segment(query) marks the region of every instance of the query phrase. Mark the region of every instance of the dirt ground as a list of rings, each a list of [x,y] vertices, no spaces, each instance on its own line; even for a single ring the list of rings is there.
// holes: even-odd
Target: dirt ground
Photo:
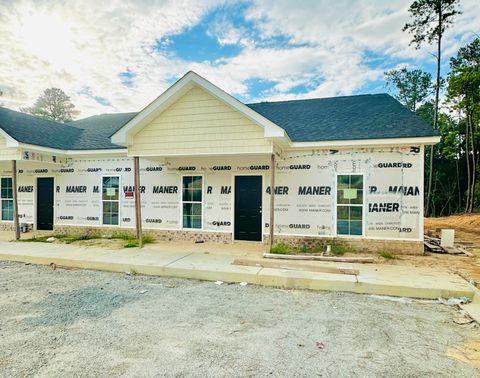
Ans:
[[[380,297],[341,293],[299,291],[215,283],[80,270],[53,270],[48,267],[0,262],[0,376],[16,377],[181,376],[318,376],[335,377],[366,376],[479,377],[473,361],[460,362],[466,354],[462,347],[480,341],[480,330],[475,323],[457,324],[454,320],[463,318],[455,307],[405,299],[388,300]]]
[[[472,243],[470,251],[476,256],[473,257],[464,257],[453,255],[438,254],[430,253],[424,256],[402,256],[400,260],[389,261],[388,263],[418,266],[426,266],[434,268],[440,268],[449,270],[476,284],[480,289],[480,214],[470,214],[466,215],[458,215],[446,217],[434,218],[425,218],[425,231],[432,231],[436,233],[443,229],[447,228],[455,230],[455,241],[466,241]]]

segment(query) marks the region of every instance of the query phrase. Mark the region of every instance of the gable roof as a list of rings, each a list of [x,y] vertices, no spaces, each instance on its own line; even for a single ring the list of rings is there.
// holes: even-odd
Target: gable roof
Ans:
[[[266,127],[269,131],[268,136],[282,136],[286,133],[292,142],[350,141],[354,140],[427,137],[438,137],[439,133],[413,113],[388,94],[362,95],[287,101],[254,103],[245,105],[191,71],[141,112],[105,114],[93,116],[65,124],[0,107],[0,131],[20,143],[65,150],[91,150],[120,149],[125,147],[111,142],[127,126],[148,119],[143,112],[151,107],[155,110],[156,101],[173,100],[171,89],[175,86],[188,90],[190,85],[198,85],[226,101],[230,105]]]
[[[323,141],[420,137],[439,136],[438,132],[388,94],[374,94],[326,98],[273,102],[267,102],[248,104],[249,107],[283,128],[293,142],[312,142]]]
[[[112,142],[127,146],[132,140],[132,136],[161,114],[165,110],[179,99],[195,86],[200,88],[211,95],[237,111],[251,121],[264,129],[265,137],[285,137],[285,131],[280,127],[247,106],[238,100],[193,71],[189,71],[183,77],[178,80],[116,132],[112,136]]]

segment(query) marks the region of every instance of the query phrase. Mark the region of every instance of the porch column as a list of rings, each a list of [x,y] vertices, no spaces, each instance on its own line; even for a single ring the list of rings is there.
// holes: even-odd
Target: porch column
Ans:
[[[142,233],[141,210],[140,187],[139,159],[136,155],[134,158],[134,185],[135,207],[136,231],[136,236],[138,240],[139,246],[141,249],[143,245],[142,237]]]
[[[269,222],[270,240],[270,249],[273,245],[274,241],[274,218],[275,192],[274,194],[275,188],[275,169],[276,171],[275,162],[275,155],[276,154],[272,153],[271,158],[271,165],[270,188],[270,218]]]
[[[12,160],[12,180],[13,202],[13,210],[14,214],[13,215],[14,225],[15,235],[15,239],[18,240],[20,239],[20,232],[19,225],[18,210],[17,189],[17,169],[16,160]]]

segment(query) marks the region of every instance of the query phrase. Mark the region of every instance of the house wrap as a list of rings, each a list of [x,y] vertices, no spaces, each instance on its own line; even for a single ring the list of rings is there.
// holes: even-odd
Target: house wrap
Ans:
[[[316,99],[244,104],[193,72],[189,72],[140,112],[98,115],[64,124],[0,108],[0,198],[1,228],[11,229],[13,221],[12,159],[17,161],[18,212],[20,221],[36,229],[55,229],[60,231],[98,229],[110,232],[115,229],[135,229],[135,212],[133,158],[139,157],[142,229],[166,240],[204,240],[224,242],[246,241],[267,243],[273,226],[274,240],[300,245],[326,239],[340,240],[366,249],[420,252],[423,247],[424,146],[439,142],[439,134],[388,94],[378,94]],[[270,224],[270,197],[274,193],[274,223]],[[271,175],[274,170],[274,188],[271,188]]]

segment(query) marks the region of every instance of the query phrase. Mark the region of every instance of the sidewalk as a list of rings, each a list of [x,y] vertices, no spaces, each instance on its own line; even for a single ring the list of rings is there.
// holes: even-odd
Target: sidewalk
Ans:
[[[349,267],[360,270],[359,276],[328,273],[231,265],[235,258],[259,258],[266,247],[261,245],[249,244],[219,244],[211,243],[197,244],[185,242],[163,242],[147,245],[143,249],[131,248],[118,250],[62,244],[23,242],[0,242],[0,260],[4,260],[47,265],[53,263],[58,266],[119,272],[133,272],[139,274],[228,282],[239,282],[288,288],[337,291],[418,298],[463,297],[473,298],[474,290],[464,279],[446,271],[427,268],[420,268],[375,264],[362,264],[319,262],[308,262],[317,266]]]

